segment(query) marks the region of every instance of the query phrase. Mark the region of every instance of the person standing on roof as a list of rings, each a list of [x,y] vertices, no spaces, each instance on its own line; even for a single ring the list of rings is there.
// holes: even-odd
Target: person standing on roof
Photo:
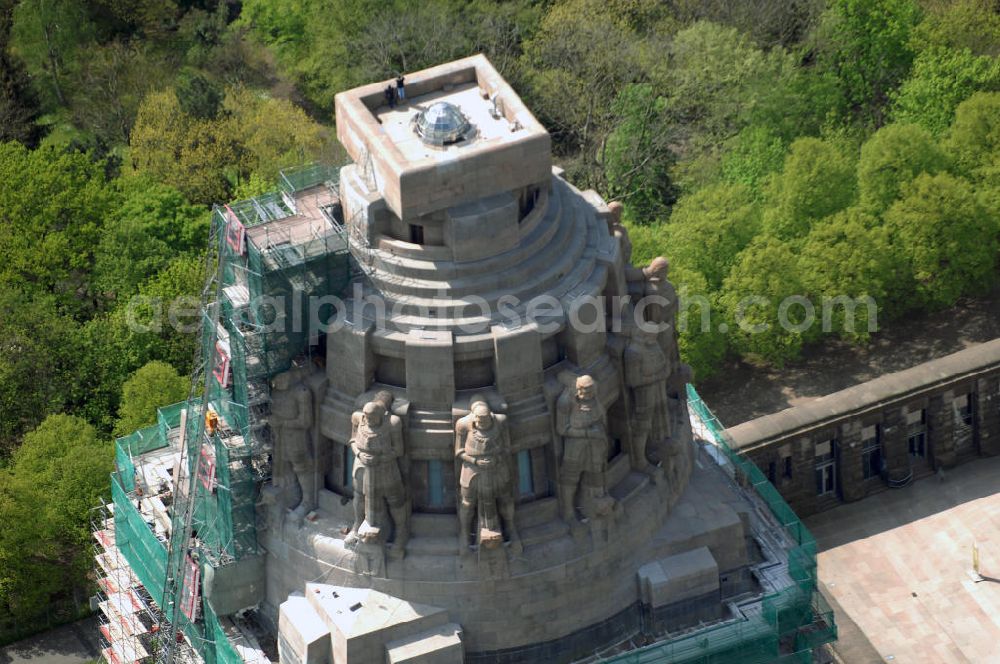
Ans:
[[[391,84],[388,84],[384,91],[384,95],[386,99],[388,105],[391,109],[395,107],[395,93]]]
[[[402,103],[405,101],[404,76],[401,74],[399,74],[396,79],[396,89],[398,101]]]

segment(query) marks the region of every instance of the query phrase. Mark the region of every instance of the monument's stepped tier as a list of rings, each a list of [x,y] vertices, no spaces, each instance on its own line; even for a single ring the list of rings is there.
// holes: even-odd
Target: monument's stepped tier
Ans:
[[[378,238],[372,252],[375,266],[364,294],[384,297],[386,309],[397,313],[387,321],[387,331],[409,332],[413,330],[453,330],[460,344],[467,330],[488,329],[489,325],[524,317],[533,298],[548,296],[565,303],[567,310],[573,300],[582,296],[600,294],[605,286],[608,267],[614,264],[618,247],[607,231],[607,224],[573,187],[560,178],[553,177],[549,190],[542,196],[520,232],[521,238],[515,247],[491,257],[470,261],[420,259],[399,253],[401,242]],[[382,333],[389,340],[402,338]],[[482,315],[485,306],[493,316]],[[501,309],[502,297],[507,304]]]

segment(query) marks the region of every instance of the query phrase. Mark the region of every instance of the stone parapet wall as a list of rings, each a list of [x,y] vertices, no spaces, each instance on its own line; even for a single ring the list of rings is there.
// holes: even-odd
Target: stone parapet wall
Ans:
[[[733,447],[753,460],[801,517],[893,487],[904,486],[911,480],[980,456],[1000,454],[1000,338],[897,373],[890,374],[785,411],[753,420],[728,429]],[[835,468],[834,490],[823,493],[818,473],[825,460],[820,454],[831,441]],[[878,458],[870,462],[872,432],[877,436]],[[866,466],[879,465],[882,471],[866,478]]]

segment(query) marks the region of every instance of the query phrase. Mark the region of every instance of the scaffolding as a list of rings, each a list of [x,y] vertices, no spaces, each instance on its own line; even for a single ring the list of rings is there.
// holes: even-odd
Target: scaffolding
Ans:
[[[213,209],[201,310],[201,329],[189,400],[159,410],[157,424],[116,440],[112,495],[105,527],[95,528],[114,550],[146,609],[128,614],[151,616],[145,630],[107,629],[120,650],[105,653],[110,664],[135,661],[243,662],[255,649],[247,644],[237,651],[241,633],[231,619],[217,616],[200,583],[206,566],[218,568],[257,554],[256,511],[260,488],[271,475],[269,379],[298,363],[311,361],[318,339],[308,320],[294,318],[309,313],[310,297],[341,294],[353,277],[337,188],[337,168],[317,164],[283,171],[279,191]],[[126,614],[131,603],[111,592],[106,600]]]
[[[781,569],[791,580],[782,590],[766,592],[753,609],[718,624],[600,660],[613,664],[695,663],[700,664],[813,663],[815,649],[838,638],[832,610],[817,590],[816,543],[813,537],[761,471],[748,459],[736,453],[729,444],[725,429],[689,383],[687,387],[688,400],[696,435],[708,443],[714,457],[737,486],[741,487],[768,523],[776,527],[771,535],[787,553],[787,567]]]

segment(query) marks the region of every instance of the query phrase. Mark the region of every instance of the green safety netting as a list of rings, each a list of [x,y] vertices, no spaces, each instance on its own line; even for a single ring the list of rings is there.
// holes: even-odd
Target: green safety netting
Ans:
[[[752,462],[736,453],[729,445],[725,429],[697,393],[692,385],[687,385],[688,407],[701,421],[711,434],[713,442],[732,466],[734,479],[742,486],[752,489],[763,502],[794,544],[788,551],[788,572],[794,583],[781,591],[770,593],[763,598],[760,612],[740,621],[723,623],[684,636],[602,660],[619,664],[686,663],[713,664],[750,664],[769,662],[813,662],[813,648],[836,639],[836,627],[832,610],[816,589],[816,544],[814,538],[762,473]]]
[[[147,524],[116,474],[112,474],[112,495],[114,508],[115,544],[139,580],[157,605],[163,607],[163,599],[167,554],[166,543],[161,541]]]
[[[210,603],[207,599],[203,604],[206,645],[205,651],[211,650],[211,655],[205,656],[207,664],[243,664],[244,661],[230,641]]]
[[[260,482],[266,477],[268,382],[310,349],[309,317],[296,326],[288,312],[302,311],[308,317],[310,296],[340,295],[352,276],[349,252],[337,209],[320,210],[330,221],[321,230],[293,236],[287,225],[271,223],[294,215],[298,192],[319,187],[336,187],[338,169],[324,165],[310,165],[282,172],[280,191],[215,209],[212,218],[213,253],[218,259],[218,294],[202,313],[200,363],[205,369],[198,395],[192,400],[159,409],[157,424],[116,441],[116,473],[113,479],[116,528],[124,555],[160,607],[177,606],[182,583],[170,586],[176,597],[164,598],[169,569],[176,575],[183,568],[189,545],[160,542],[144,521],[134,503],[136,457],[180,440],[183,433],[189,476],[195,475],[191,527],[200,542],[201,565],[223,565],[257,552],[255,513]],[[208,664],[240,661],[208,601],[202,601],[202,620],[192,622],[179,614],[177,628],[185,633]],[[206,406],[218,414],[224,426],[210,435],[205,428]],[[185,532],[184,509],[174,509],[172,533]],[[184,409],[189,412],[184,433],[180,429]]]
[[[291,214],[296,188],[326,185],[334,181],[337,172],[325,166],[310,166],[283,176],[287,197],[277,193],[215,209],[213,220],[218,240],[220,294],[219,310],[211,308],[203,314],[201,340],[203,360],[210,373],[202,399],[216,411],[227,426],[225,436],[204,437],[203,415],[189,420],[189,441],[209,441],[214,451],[215,491],[199,487],[194,522],[199,537],[215,555],[217,562],[256,553],[255,502],[260,470],[251,459],[267,443],[262,439],[267,402],[269,378],[289,368],[294,360],[308,351],[310,339],[309,319],[296,323],[291,315],[298,311],[309,317],[309,296],[341,293],[351,277],[347,243],[340,227],[332,223],[326,232],[317,232],[305,238],[286,236],[272,225],[264,226],[252,241],[233,241],[232,224],[235,216],[247,229]],[[229,357],[228,378],[216,379],[219,348]]]
[[[165,446],[157,426],[152,426],[134,432],[130,435],[119,438],[115,441],[115,465],[120,477],[120,481],[127,491],[132,491],[135,487],[135,459],[146,452]]]

